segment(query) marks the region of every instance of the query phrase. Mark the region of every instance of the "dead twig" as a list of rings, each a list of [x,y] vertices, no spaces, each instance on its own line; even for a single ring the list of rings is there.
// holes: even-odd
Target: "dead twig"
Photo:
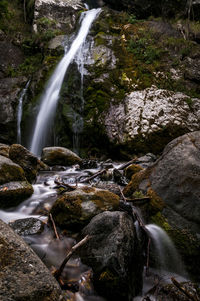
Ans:
[[[54,183],[60,186],[61,187],[65,188],[69,191],[72,191],[77,189],[77,184],[76,186],[72,186],[66,183],[58,181],[56,178],[54,181]]]
[[[173,277],[171,277],[171,280],[174,285],[185,295],[189,298],[189,300],[195,301],[199,301],[200,299],[199,297],[194,295],[191,293],[183,286]]]
[[[119,167],[116,169],[120,170],[123,170],[124,169],[138,160],[138,158],[135,158],[130,161],[123,164]]]
[[[80,242],[73,246],[69,252],[68,253],[66,257],[63,261],[59,268],[54,272],[53,271],[53,275],[59,282],[59,279],[63,271],[66,264],[71,257],[77,249],[86,243],[91,237],[88,234],[87,236],[80,241]]]
[[[123,193],[122,189],[120,189],[122,188],[118,186],[121,194],[124,201],[127,202],[127,200]]]
[[[50,219],[52,223],[55,234],[57,240],[60,240],[60,238],[57,231],[56,226],[51,213],[49,214],[50,218]]]
[[[82,183],[88,182],[93,179],[102,174],[106,172],[106,169],[104,169],[96,173],[91,176],[84,179],[79,182]]]

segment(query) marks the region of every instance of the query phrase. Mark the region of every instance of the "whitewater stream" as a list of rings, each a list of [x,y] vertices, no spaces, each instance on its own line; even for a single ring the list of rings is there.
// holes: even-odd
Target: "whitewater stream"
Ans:
[[[64,259],[67,253],[76,242],[76,236],[68,234],[63,235],[61,240],[57,240],[52,227],[47,224],[47,215],[52,205],[55,201],[58,195],[57,189],[56,180],[61,180],[70,185],[76,185],[76,179],[80,177],[88,177],[91,173],[93,174],[102,169],[100,162],[96,169],[92,169],[80,170],[77,166],[69,167],[61,167],[62,171],[48,171],[40,172],[34,185],[34,192],[32,196],[23,202],[17,207],[4,211],[0,209],[0,218],[7,223],[23,218],[34,217],[39,219],[45,223],[44,231],[40,234],[28,235],[23,236],[26,241],[44,262],[50,270],[53,268],[58,268]],[[170,283],[170,278],[173,276],[180,281],[186,279],[182,277],[186,275],[182,262],[172,242],[164,231],[156,225],[151,224],[145,226],[153,243],[152,245],[157,264],[157,269],[150,269],[147,276],[145,266],[144,271],[144,282],[142,296],[136,297],[132,300],[137,301],[143,300],[143,296],[155,285],[155,277],[162,283]],[[75,301],[101,301],[106,300],[101,297],[95,295],[90,278],[91,271],[89,267],[83,265],[78,257],[76,257],[68,261],[63,273],[66,280],[74,283],[78,283],[79,291],[75,293]],[[119,167],[119,164],[113,164],[115,168]],[[85,184],[78,183],[78,188]],[[156,299],[150,294],[152,301]],[[94,178],[94,182],[99,180]],[[114,183],[111,179],[110,184]],[[137,230],[137,221],[135,224]]]

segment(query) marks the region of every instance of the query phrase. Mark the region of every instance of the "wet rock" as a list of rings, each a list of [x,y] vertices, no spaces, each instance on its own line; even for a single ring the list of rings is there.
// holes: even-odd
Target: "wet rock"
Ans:
[[[125,213],[116,211],[118,212],[104,212],[94,217],[88,225],[83,230],[83,236],[90,234],[92,238],[81,248],[80,255],[83,262],[88,265],[91,266],[94,272],[94,284],[95,288],[99,294],[105,297],[109,300],[130,300],[142,290],[142,278],[143,264],[141,247],[136,234],[132,218]]]
[[[109,139],[112,142],[119,145],[125,145],[133,150],[137,151],[137,147],[140,151],[143,150],[151,149],[156,152],[161,151],[166,144],[173,138],[177,137],[181,133],[198,130],[200,127],[200,122],[199,118],[200,114],[200,100],[196,98],[191,98],[182,93],[175,93],[170,91],[159,89],[153,86],[142,91],[137,91],[133,92],[126,97],[123,104],[115,105],[111,105],[105,118],[104,123],[106,126],[106,132]]]
[[[125,172],[125,176],[128,177],[126,178],[130,180],[132,176],[133,175],[138,172],[142,170],[143,169],[140,165],[134,164],[129,165],[127,168],[126,167],[124,174]]]
[[[23,170],[20,166],[9,159],[5,157],[0,155],[0,184],[3,184],[12,181],[24,181],[26,180],[25,175]]]
[[[93,184],[94,187],[106,190],[108,190],[113,193],[121,197],[121,193],[119,187],[119,185],[115,183],[103,181],[98,181],[98,182]]]
[[[33,28],[35,32],[40,31],[44,31],[50,28],[52,30],[59,30],[65,33],[70,33],[74,30],[77,20],[79,16],[78,12],[84,9],[84,6],[81,0],[72,0],[68,1],[64,0],[60,1],[52,0],[36,0],[35,2],[34,21]]]
[[[44,223],[38,219],[34,218],[27,218],[23,219],[19,219],[13,222],[10,222],[9,225],[15,232],[16,233],[21,236],[25,236],[29,235],[38,234],[42,232],[44,228]]]
[[[64,49],[63,44],[65,35],[64,37],[64,35],[60,35],[55,37],[49,42],[48,48],[51,54],[53,55],[53,54],[58,56],[59,55],[65,54],[64,53]]]
[[[31,182],[35,180],[37,174],[38,168],[38,160],[36,156],[35,156],[29,151],[26,148],[19,144],[14,144],[10,146],[9,155],[10,159],[22,167],[25,173],[25,175],[28,181]]]
[[[55,222],[58,226],[68,228],[79,229],[85,225],[90,221],[92,217],[104,211],[111,210],[109,211],[117,210],[119,203],[119,197],[113,193],[106,190],[98,189],[93,187],[89,187],[85,186],[85,187],[77,189],[73,191],[64,193],[61,197],[58,198],[52,207],[51,211],[53,218]]]
[[[16,182],[3,183],[5,184],[0,185],[0,208],[6,208],[13,207],[19,204],[24,200],[30,196],[31,196],[33,192],[33,188],[31,184],[26,181],[22,181],[18,182],[14,181]]]
[[[0,143],[0,156],[3,156],[9,158],[9,150],[10,146],[5,144]]]
[[[1,79],[0,80],[0,132],[1,142],[8,144],[10,144],[16,141],[16,137],[17,133],[16,126],[17,122],[16,119],[17,113],[16,115],[17,104],[18,106],[19,95],[22,85],[26,86],[25,85],[27,81],[28,80],[24,77],[14,78],[5,78]]]
[[[124,185],[123,186],[127,185],[127,181],[125,177],[123,176],[123,172],[119,171],[118,169],[114,169],[113,172],[113,178],[116,183],[120,185]]]
[[[8,68],[11,70],[13,70],[23,63],[24,59],[24,56],[22,51],[19,47],[15,45],[11,42],[5,39],[2,41],[0,41],[0,70],[6,73],[7,71],[8,73]]]
[[[43,149],[42,154],[41,160],[46,164],[51,166],[58,165],[62,165],[67,166],[82,162],[81,161],[81,158],[77,155],[68,149],[63,147],[47,147]]]
[[[140,165],[142,168],[146,168],[151,166],[156,160],[157,157],[153,154],[151,153],[146,154],[145,156],[139,157],[136,161],[136,163]]]
[[[27,300],[56,301],[61,300],[61,291],[56,281],[45,266],[37,256],[19,236],[7,225],[0,220],[0,261],[1,265],[0,278],[0,298],[2,301],[15,300]]]
[[[196,59],[194,59],[188,58],[187,60],[185,72],[184,74],[185,78],[195,82],[198,83],[200,82],[200,70],[199,72],[200,64],[200,60]]]
[[[80,165],[81,169],[88,169],[97,168],[98,166],[97,161],[95,160],[85,159],[81,161]]]

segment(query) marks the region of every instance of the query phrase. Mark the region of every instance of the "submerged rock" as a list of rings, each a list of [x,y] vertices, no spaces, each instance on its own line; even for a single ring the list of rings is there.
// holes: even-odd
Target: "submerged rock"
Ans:
[[[20,165],[23,169],[25,173],[25,175],[28,181],[31,182],[34,180],[35,180],[38,169],[38,160],[36,156],[35,156],[29,151],[26,148],[19,144],[14,144],[10,146],[9,155],[10,159],[14,162]]]
[[[20,166],[9,159],[5,157],[0,155],[0,184],[3,184],[12,181],[24,181],[26,180],[25,175],[23,170]]]
[[[44,228],[44,223],[38,219],[36,218],[27,218],[23,219],[19,219],[13,222],[10,222],[9,225],[18,235],[23,236],[29,235],[38,234],[42,232]]]
[[[31,196],[33,192],[33,188],[31,184],[26,181],[21,181],[15,182],[17,181],[13,182],[5,183],[1,185],[0,186],[0,208],[6,208],[13,207],[19,204],[24,200],[30,196]]]
[[[54,220],[57,225],[61,227],[79,229],[85,225],[90,221],[92,217],[104,211],[111,210],[117,210],[119,205],[119,197],[113,193],[106,190],[89,187],[85,187],[77,189],[73,191],[64,193],[61,197],[58,198],[52,207],[51,212]]]
[[[0,274],[0,298],[2,301],[15,300],[26,300],[55,301],[62,300],[61,295],[61,291],[56,281],[45,266],[36,255],[28,246],[10,227],[0,220],[0,263],[1,267]]]
[[[62,147],[47,147],[43,149],[42,154],[41,160],[46,164],[51,166],[58,165],[62,165],[66,166],[75,164],[81,162],[81,158],[73,152],[66,148]]]
[[[125,213],[116,211],[118,212],[104,212],[94,217],[88,225],[83,230],[83,235],[91,235],[91,239],[81,248],[80,255],[83,262],[88,265],[91,266],[94,272],[94,284],[95,288],[100,295],[104,296],[109,300],[122,300],[126,301],[130,300],[142,290],[142,278],[143,264],[141,247],[136,234],[133,221],[131,217]]]

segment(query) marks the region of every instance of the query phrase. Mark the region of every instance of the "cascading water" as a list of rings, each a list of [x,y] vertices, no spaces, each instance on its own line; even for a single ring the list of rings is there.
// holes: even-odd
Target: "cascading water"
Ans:
[[[173,243],[165,231],[158,226],[154,224],[150,224],[145,226],[150,235],[150,239],[151,238],[154,251],[154,254],[157,258],[157,262],[158,268],[162,270],[174,272],[180,275],[185,275],[185,273],[183,265],[180,256],[177,251]]]
[[[17,143],[21,144],[21,124],[23,109],[23,100],[26,94],[30,81],[31,80],[29,80],[26,85],[24,89],[22,91],[20,95],[18,107],[17,114]]]
[[[46,144],[47,139],[49,135],[50,129],[52,125],[57,105],[62,84],[68,67],[73,60],[76,54],[81,47],[85,41],[90,28],[93,22],[100,12],[100,8],[96,9],[93,9],[83,13],[84,15],[78,34],[72,44],[70,48],[66,53],[56,68],[52,76],[47,84],[45,91],[41,99],[39,112],[37,118],[33,134],[33,137],[30,146],[30,150],[36,155],[40,155],[42,149]]]

